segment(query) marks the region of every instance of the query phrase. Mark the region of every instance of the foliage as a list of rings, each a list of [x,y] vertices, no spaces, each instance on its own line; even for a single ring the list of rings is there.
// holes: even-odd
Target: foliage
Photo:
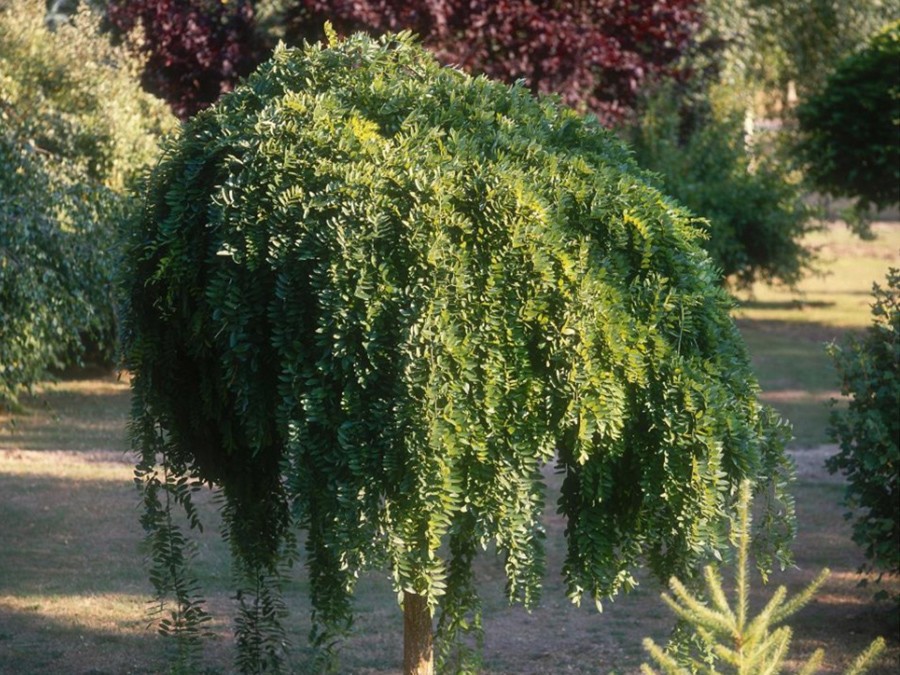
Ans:
[[[190,673],[199,671],[199,660],[202,650],[203,626],[212,619],[206,610],[199,584],[191,569],[191,564],[196,555],[196,547],[183,533],[174,516],[174,505],[182,506],[192,527],[200,527],[199,519],[191,498],[199,486],[185,478],[179,470],[165,462],[160,466],[145,459],[136,466],[135,481],[142,489],[144,510],[140,521],[147,534],[144,544],[147,550],[155,552],[148,575],[158,595],[152,613],[157,618],[158,634],[172,638],[176,649],[171,661],[173,673]],[[173,610],[164,600],[170,595],[178,599]],[[164,441],[157,436],[156,442],[160,444]]]
[[[711,6],[738,20],[723,26],[734,35],[739,43],[743,61],[751,78],[765,89],[786,92],[789,83],[793,83],[801,99],[819,91],[840,61],[864,44],[871,35],[886,23],[900,17],[900,3],[896,0],[868,0],[864,2],[849,0],[753,0],[712,0]]]
[[[136,79],[142,64],[132,57],[127,49],[113,47],[99,29],[99,21],[86,9],[76,13],[69,22],[50,31],[46,28],[43,15],[36,3],[19,0],[12,0],[3,8],[0,29],[0,115],[7,130],[18,138],[30,142],[51,159],[64,158],[91,179],[117,191],[123,190],[157,156],[159,136],[173,129],[173,120],[160,101],[142,91]]]
[[[14,0],[0,9],[0,309],[0,399],[14,400],[17,388],[35,383],[51,367],[58,367],[79,354],[85,339],[103,356],[110,358],[116,334],[111,284],[115,253],[113,225],[127,215],[128,200],[122,191],[155,154],[157,134],[172,123],[163,106],[142,92],[133,76],[133,65],[122,50],[113,49],[97,31],[96,22],[85,11],[52,33],[45,28],[39,5],[25,0]]]
[[[863,547],[872,567],[895,574],[900,573],[900,471],[900,395],[900,270],[892,269],[888,274],[886,287],[874,286],[873,320],[864,337],[848,339],[843,346],[832,344],[829,349],[840,376],[842,395],[851,397],[846,411],[833,409],[829,431],[840,445],[840,452],[828,460],[827,466],[832,473],[842,471],[847,475],[846,504],[857,511],[853,528],[853,540]]]
[[[142,49],[147,58],[142,79],[147,90],[165,99],[179,117],[186,118],[216,100],[222,93],[231,89],[239,78],[250,72],[258,64],[257,44],[254,34],[253,3],[248,0],[110,0],[107,10],[108,21],[121,33],[129,35],[140,29],[143,35]]]
[[[14,402],[19,388],[33,384],[44,376],[48,367],[61,367],[72,353],[77,353],[84,334],[91,334],[103,342],[114,339],[110,332],[111,311],[110,284],[111,252],[95,246],[98,239],[109,239],[110,233],[103,222],[120,208],[113,194],[102,187],[69,179],[62,170],[68,168],[78,177],[76,169],[63,163],[53,163],[37,152],[34,146],[18,141],[0,119],[0,288],[0,402]]]
[[[318,647],[327,647],[351,625],[351,594],[360,569],[388,567],[398,593],[421,595],[439,615],[445,643],[479,621],[470,561],[492,541],[504,559],[508,598],[530,605],[537,601],[542,569],[543,464],[554,461],[565,476],[558,510],[568,519],[565,571],[570,599],[601,599],[634,586],[632,570],[644,564],[660,577],[688,570],[726,546],[726,526],[739,482],[749,477],[767,498],[768,536],[781,562],[793,527],[783,424],[760,406],[747,354],[729,314],[731,304],[687,214],[650,185],[621,142],[596,122],[527,92],[441,67],[406,35],[371,39],[361,34],[331,47],[282,48],[243,85],[188,121],[151,177],[143,216],[126,247],[125,355],[134,379],[134,442],[149,467],[160,451],[173,471],[223,488],[230,536],[240,567],[256,578],[275,578],[292,522],[303,528]]]
[[[803,103],[797,110],[802,136],[798,149],[805,162],[808,175],[817,188],[837,196],[846,196],[857,200],[856,210],[862,214],[872,205],[878,208],[900,203],[900,74],[896,66],[900,58],[900,19],[873,36],[866,46],[843,60],[828,79],[823,90]]]
[[[643,85],[657,77],[673,74],[675,61],[683,54],[699,24],[698,0],[614,0],[567,2],[520,0],[497,2],[487,0],[440,2],[398,0],[338,2],[331,0],[282,0],[280,18],[286,38],[320,39],[324,21],[332,21],[341,33],[362,30],[377,34],[404,29],[414,31],[441,62],[509,83],[522,79],[533,92],[558,94],[565,103],[579,110],[595,112],[607,126],[622,120],[630,112]]]
[[[732,532],[737,548],[735,575],[736,606],[730,606],[724,591],[720,573],[709,565],[704,570],[707,599],[695,596],[675,577],[669,583],[675,599],[663,593],[663,600],[689,628],[693,629],[703,648],[700,655],[692,655],[681,646],[666,653],[649,638],[644,641],[645,647],[666,675],[688,675],[692,673],[717,674],[723,665],[736,675],[776,675],[782,672],[793,632],[788,626],[774,627],[805,606],[830,573],[826,568],[801,592],[788,601],[785,586],[779,587],[756,617],[748,618],[749,591],[748,558],[751,493],[749,483],[744,483],[741,488],[737,520]],[[857,659],[845,675],[856,675],[863,673],[885,646],[883,638],[878,638]],[[801,666],[800,675],[812,675],[822,663],[824,651],[819,649]],[[641,670],[646,675],[655,675],[656,671],[644,664]]]
[[[702,96],[686,92],[684,87],[664,87],[649,98],[638,120],[627,132],[639,164],[659,174],[662,187],[695,213],[707,219],[709,236],[704,245],[726,278],[731,277],[744,287],[760,280],[796,283],[810,264],[811,255],[799,241],[812,227],[809,208],[804,204],[800,187],[777,158],[748,145],[743,122],[746,111],[737,105],[741,101],[721,85],[708,85]]]

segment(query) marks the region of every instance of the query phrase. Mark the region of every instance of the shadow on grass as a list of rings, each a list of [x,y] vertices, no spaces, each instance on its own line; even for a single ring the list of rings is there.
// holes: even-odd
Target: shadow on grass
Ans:
[[[63,379],[40,386],[33,394],[20,396],[19,404],[20,410],[0,416],[0,449],[14,447],[22,450],[113,451],[125,453],[129,447],[125,430],[130,412],[130,390],[127,384],[119,381],[114,373],[109,373],[100,379]]]
[[[839,379],[833,363],[826,350],[827,343],[846,334],[845,330],[822,324],[772,321],[739,320],[738,325],[747,345],[755,372],[762,390],[761,400],[770,405],[794,426],[794,440],[791,447],[814,447],[831,442],[827,432],[832,399],[840,400]]]
[[[833,341],[839,341],[849,334],[860,332],[857,330],[813,321],[766,319],[755,319],[737,318],[736,323],[748,342],[755,336],[765,336],[777,339],[788,339],[804,343],[800,348],[804,348],[808,350],[811,345],[825,345]]]
[[[0,593],[30,594],[35,593],[98,593],[147,591],[139,546],[142,536],[136,508],[137,496],[126,475],[124,480],[68,480],[39,475],[0,473],[0,539],[7,544],[0,548]]]
[[[159,639],[149,629],[135,635],[99,630],[52,620],[35,611],[10,612],[0,606],[0,675],[17,675],[66,673],[73,675],[109,675],[167,673],[164,651]],[[148,649],[148,643],[156,643],[155,649]]]
[[[836,306],[836,303],[832,301],[808,301],[800,299],[792,299],[783,301],[767,301],[747,300],[741,301],[737,304],[741,309],[772,310],[797,310],[805,308],[824,308]]]

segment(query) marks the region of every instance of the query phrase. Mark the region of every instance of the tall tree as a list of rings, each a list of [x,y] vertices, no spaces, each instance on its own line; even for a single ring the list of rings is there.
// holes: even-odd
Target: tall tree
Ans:
[[[0,401],[14,399],[19,388],[34,384],[47,374],[48,368],[62,366],[81,357],[87,342],[96,357],[112,359],[116,337],[112,283],[116,250],[113,226],[124,219],[132,203],[125,191],[144,167],[158,155],[157,138],[176,124],[164,103],[142,91],[137,75],[141,66],[125,49],[113,48],[99,29],[99,20],[86,9],[71,18],[60,18],[56,30],[48,30],[42,6],[29,0],[13,0],[0,5]]]
[[[444,68],[404,35],[372,39],[359,35],[328,48],[281,49],[241,87],[189,121],[152,176],[145,211],[127,247],[127,365],[134,375],[134,440],[139,448],[159,594],[173,593],[180,634],[193,639],[200,601],[182,567],[184,538],[163,516],[166,493],[190,509],[190,478],[222,486],[230,541],[244,575],[239,639],[247,670],[278,663],[278,561],[289,551],[292,522],[306,530],[306,558],[319,644],[326,647],[350,624],[352,590],[361,569],[389,568],[408,622],[407,673],[430,671],[432,614],[438,612],[439,645],[453,645],[479,607],[471,566],[478,549],[493,541],[504,560],[509,600],[536,603],[542,571],[543,464],[555,462],[565,476],[558,508],[568,521],[565,575],[571,600],[600,600],[634,586],[633,569],[644,564],[661,577],[689,570],[727,545],[727,525],[741,480],[749,478],[768,498],[769,536],[783,544],[791,529],[783,426],[757,402],[758,389],[724,292],[689,216],[651,186],[618,139],[595,121],[514,87]]]
[[[853,208],[862,219],[871,207],[882,208],[900,203],[900,72],[900,19],[873,35],[867,44],[840,62],[827,79],[823,89],[802,103],[796,111],[800,126],[800,136],[797,148],[811,183],[824,192],[857,200]]]

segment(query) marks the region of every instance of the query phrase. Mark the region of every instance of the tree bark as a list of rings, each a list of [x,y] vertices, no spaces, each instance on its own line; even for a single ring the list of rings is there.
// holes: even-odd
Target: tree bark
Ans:
[[[433,637],[432,618],[425,597],[411,592],[405,592],[403,604],[404,616],[404,675],[433,675],[434,671],[433,658]]]

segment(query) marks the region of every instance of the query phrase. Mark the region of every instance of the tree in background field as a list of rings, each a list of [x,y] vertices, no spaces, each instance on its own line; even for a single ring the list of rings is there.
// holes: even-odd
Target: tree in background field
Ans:
[[[707,221],[708,237],[703,244],[725,277],[739,286],[748,286],[756,281],[794,283],[799,281],[812,263],[812,254],[800,243],[803,235],[814,228],[811,209],[804,203],[802,186],[777,156],[748,144],[744,122],[747,112],[742,97],[717,83],[695,84],[664,86],[646,96],[636,120],[623,131],[633,147],[638,164],[658,174],[661,188]],[[698,87],[701,92],[690,94],[690,87]]]
[[[174,601],[167,630],[193,646],[206,615],[201,596],[184,563],[189,546],[165,506],[180,502],[192,516],[191,485],[201,481],[223,488],[225,525],[239,571],[238,665],[243,671],[278,670],[285,636],[280,624],[280,562],[293,556],[293,525],[306,530],[305,545],[317,647],[327,648],[352,625],[351,596],[361,570],[389,569],[406,618],[406,673],[430,672],[433,614],[437,615],[439,650],[449,667],[465,654],[465,635],[481,625],[471,562],[479,550],[493,543],[504,561],[509,601],[536,602],[543,570],[541,466],[553,461],[565,475],[558,509],[567,518],[565,575],[571,600],[601,600],[634,586],[633,570],[643,565],[662,578],[689,571],[724,547],[740,481],[753,479],[776,557],[793,530],[783,426],[761,404],[746,352],[729,314],[730,300],[703,250],[691,217],[653,187],[617,138],[596,122],[527,92],[443,67],[404,35],[375,40],[358,35],[327,48],[281,49],[237,90],[187,122],[152,175],[144,215],[135,225],[126,252],[125,353],[134,391],[133,440],[142,453],[140,465],[157,593]]]
[[[838,63],[863,45],[870,36],[886,24],[900,18],[900,2],[896,0],[801,0],[745,0],[737,2],[726,0],[706,0],[729,20],[718,24],[735,38],[736,55],[751,76],[766,91],[779,93],[782,99],[786,99],[791,82],[801,100],[820,91]]]
[[[116,338],[112,284],[116,251],[114,229],[128,214],[130,200],[124,193],[144,167],[156,157],[158,136],[175,124],[164,104],[143,92],[137,78],[140,67],[125,50],[112,48],[87,10],[49,32],[40,5],[26,0],[13,0],[0,8],[0,311],[0,399],[13,400],[18,388],[36,383],[49,368],[79,357],[86,340],[99,357],[111,358]]]
[[[759,96],[767,87],[757,69],[757,48],[767,16],[758,3],[709,0],[703,4],[703,25],[679,67],[690,77],[656,83],[646,89],[634,119],[622,129],[634,148],[638,163],[659,175],[663,189],[708,221],[708,238],[704,245],[725,276],[743,286],[755,281],[797,283],[810,266],[813,258],[800,242],[804,234],[813,229],[812,210],[804,202],[805,191],[791,160],[781,152],[781,141],[755,129]]]
[[[840,62],[821,90],[802,103],[797,112],[801,135],[798,148],[810,180],[818,189],[836,196],[848,197],[857,200],[853,210],[862,217],[871,207],[880,208],[900,204],[900,65],[900,19],[874,35],[866,45]]]
[[[168,101],[177,115],[183,119],[209,105],[255,67],[261,58],[254,32],[253,3],[249,0],[109,0],[106,14],[113,27],[122,34],[131,34],[139,26],[143,36],[142,52],[146,55],[146,65],[143,74],[144,88]]]

